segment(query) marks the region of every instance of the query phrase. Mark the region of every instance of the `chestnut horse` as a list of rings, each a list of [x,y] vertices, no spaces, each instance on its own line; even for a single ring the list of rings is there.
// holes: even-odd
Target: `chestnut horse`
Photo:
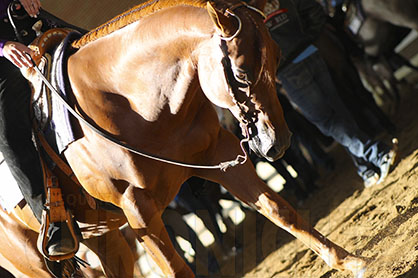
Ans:
[[[73,92],[74,106],[85,119],[113,138],[111,142],[81,120],[76,126],[77,140],[69,145],[64,155],[84,189],[95,198],[111,203],[122,209],[139,240],[167,277],[194,277],[194,273],[175,251],[161,218],[162,213],[188,178],[196,176],[221,184],[231,193],[303,242],[334,268],[351,271],[360,278],[365,270],[366,261],[351,254],[332,242],[306,223],[296,211],[258,177],[252,164],[246,159],[237,137],[221,127],[213,105],[229,109],[239,122],[252,150],[270,161],[280,158],[289,145],[291,135],[285,122],[280,104],[276,95],[275,74],[279,59],[279,50],[263,23],[264,0],[255,0],[249,4],[236,0],[219,0],[212,2],[201,0],[153,0],[133,8],[85,35],[72,45],[79,50],[68,59],[68,74]]]

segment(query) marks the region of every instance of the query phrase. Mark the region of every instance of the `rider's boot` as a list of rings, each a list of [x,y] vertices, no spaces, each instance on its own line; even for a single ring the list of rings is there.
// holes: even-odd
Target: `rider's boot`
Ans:
[[[18,157],[10,158],[9,154],[4,154],[5,159],[12,173],[16,180],[27,203],[33,212],[38,221],[42,224],[42,214],[44,210],[45,196],[43,182],[38,155],[34,147],[34,146],[27,148],[26,156],[21,159]],[[48,239],[47,250],[50,256],[59,256],[70,253],[75,247],[75,242],[69,231],[68,226],[59,222],[50,222],[47,235]],[[19,147],[23,147],[21,143]],[[35,150],[29,151],[32,148]]]
[[[60,222],[56,222],[54,223],[50,223],[48,230],[48,237],[49,239],[46,247],[47,251],[50,256],[60,256],[68,254],[73,252],[76,247],[76,243],[73,238],[67,224]]]

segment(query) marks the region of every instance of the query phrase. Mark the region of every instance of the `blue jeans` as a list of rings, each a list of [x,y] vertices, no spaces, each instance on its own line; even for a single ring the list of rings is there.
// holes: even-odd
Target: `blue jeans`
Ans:
[[[323,134],[330,136],[336,141],[348,149],[351,155],[357,158],[355,161],[360,175],[373,166],[379,168],[383,155],[389,152],[390,148],[382,142],[373,140],[361,131],[339,97],[325,63],[317,52],[298,63],[292,63],[288,65],[277,74],[291,101],[298,106],[302,114],[310,121],[318,127]]]

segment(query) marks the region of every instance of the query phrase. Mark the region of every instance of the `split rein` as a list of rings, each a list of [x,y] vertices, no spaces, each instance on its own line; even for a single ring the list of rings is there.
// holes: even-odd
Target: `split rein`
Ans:
[[[217,165],[201,165],[189,164],[167,159],[148,154],[135,148],[116,139],[101,130],[97,127],[92,124],[82,117],[78,112],[74,110],[62,96],[58,91],[47,79],[42,73],[35,63],[31,57],[31,59],[35,70],[42,80],[46,85],[58,98],[63,104],[68,111],[76,118],[81,122],[87,126],[96,133],[108,141],[124,149],[141,156],[158,161],[170,164],[189,168],[204,169],[219,169],[225,172],[228,168],[233,167],[246,162],[247,158],[247,154],[243,145],[243,143],[249,141],[249,136],[247,130],[247,137],[240,142],[241,148],[245,155],[237,155],[236,159],[234,160],[222,162]]]
[[[247,161],[248,157],[247,153],[244,147],[244,143],[248,142],[250,138],[249,130],[247,125],[244,126],[245,134],[245,138],[240,141],[240,146],[244,155],[238,155],[234,160],[221,162],[217,165],[198,165],[185,163],[163,158],[143,152],[114,138],[89,122],[73,109],[57,90],[42,73],[28,53],[28,55],[33,64],[33,67],[42,80],[46,85],[58,98],[72,115],[87,126],[96,133],[108,141],[128,151],[144,157],[165,163],[183,167],[199,169],[219,169],[225,172],[227,170],[231,167],[244,164]],[[242,29],[242,24],[241,19],[232,11],[237,8],[243,6],[257,12],[265,17],[263,12],[242,2],[226,10],[226,14],[236,18],[238,22],[238,29],[232,36],[228,37],[220,36],[221,40],[226,41],[230,41],[239,35]]]

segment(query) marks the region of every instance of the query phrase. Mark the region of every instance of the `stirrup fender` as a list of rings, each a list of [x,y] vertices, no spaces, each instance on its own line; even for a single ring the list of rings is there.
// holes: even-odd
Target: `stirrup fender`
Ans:
[[[45,163],[41,158],[41,162],[44,174],[44,178],[46,181],[46,198],[45,209],[42,214],[42,221],[37,243],[38,249],[44,257],[51,261],[59,261],[73,258],[79,249],[79,242],[74,229],[73,221],[73,217],[69,211],[65,208],[61,190],[58,183],[58,178],[52,174],[45,164]],[[50,223],[56,223],[58,222],[63,223],[68,226],[72,238],[75,243],[75,248],[67,254],[55,256],[50,255],[47,250],[48,238],[48,231]]]

